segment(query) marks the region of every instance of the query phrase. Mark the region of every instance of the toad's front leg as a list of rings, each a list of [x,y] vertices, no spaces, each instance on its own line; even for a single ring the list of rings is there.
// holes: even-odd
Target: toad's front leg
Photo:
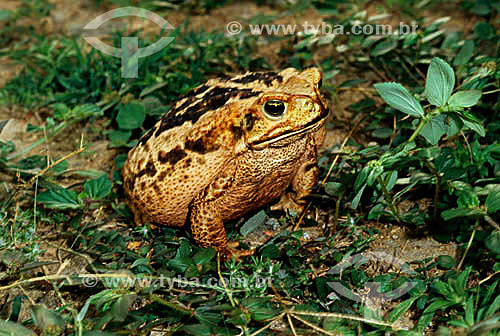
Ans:
[[[272,210],[281,210],[294,209],[299,213],[303,211],[306,205],[306,197],[310,195],[317,183],[320,171],[317,164],[316,151],[313,146],[312,149],[306,152],[298,169],[291,183],[291,189],[283,194],[279,202],[271,207]]]

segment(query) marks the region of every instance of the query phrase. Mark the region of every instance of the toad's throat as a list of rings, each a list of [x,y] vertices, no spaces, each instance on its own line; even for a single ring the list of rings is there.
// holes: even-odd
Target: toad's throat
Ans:
[[[320,115],[319,117],[314,119],[308,123],[302,128],[298,130],[286,132],[278,136],[274,137],[270,139],[265,139],[254,142],[248,145],[249,148],[259,150],[257,149],[262,149],[268,146],[272,146],[274,142],[275,143],[309,132],[313,132],[323,126],[327,115]]]

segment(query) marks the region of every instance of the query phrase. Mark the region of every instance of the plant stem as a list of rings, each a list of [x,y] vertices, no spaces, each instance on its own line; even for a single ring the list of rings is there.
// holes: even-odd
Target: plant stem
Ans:
[[[408,143],[412,142],[421,131],[423,127],[424,127],[427,122],[427,119],[423,118],[422,117],[417,127],[411,136],[408,141]]]
[[[378,176],[377,179],[378,182],[381,187],[383,193],[386,200],[389,204],[391,208],[391,210],[397,221],[399,225],[400,223],[401,225],[402,221],[399,211],[395,205],[393,200],[387,189],[385,184],[382,180],[380,176]]]
[[[479,217],[476,221],[473,231],[469,240],[467,244],[466,249],[457,267],[457,271],[459,271],[471,246],[477,229],[479,222]]]

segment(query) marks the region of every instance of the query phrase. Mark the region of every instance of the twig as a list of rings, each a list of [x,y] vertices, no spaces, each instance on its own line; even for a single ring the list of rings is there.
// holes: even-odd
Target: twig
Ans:
[[[383,322],[377,320],[369,319],[357,316],[337,313],[317,312],[301,311],[297,311],[293,310],[295,311],[290,311],[290,313],[300,315],[310,316],[327,317],[333,317],[338,318],[358,321],[366,323],[379,325],[384,326],[391,327],[395,330],[405,330],[403,329],[395,329],[394,325],[389,323]]]
[[[486,215],[485,214],[485,218],[484,216],[485,221],[496,229],[496,230],[500,231],[500,225],[493,220],[490,216]]]
[[[336,333],[332,333],[317,326],[297,316],[293,314],[292,315],[293,317],[304,324],[321,333],[331,336],[336,336],[341,334]]]
[[[232,306],[233,307],[237,306],[229,290],[221,273],[220,263],[221,255],[220,253],[217,253],[217,270],[218,274],[223,286],[225,292],[229,299]]]
[[[458,265],[457,266],[456,270],[459,271],[462,266],[462,265],[471,246],[479,223],[479,219],[476,219],[476,223],[475,223],[473,231],[469,240],[467,244],[466,249]]]
[[[297,334],[295,328],[291,319],[291,315],[288,313],[286,314],[289,325],[293,335],[296,336],[297,336]]]
[[[495,275],[500,274],[500,270],[499,270],[485,278],[485,279],[479,281],[478,284],[481,285],[485,282],[486,282],[495,276]]]

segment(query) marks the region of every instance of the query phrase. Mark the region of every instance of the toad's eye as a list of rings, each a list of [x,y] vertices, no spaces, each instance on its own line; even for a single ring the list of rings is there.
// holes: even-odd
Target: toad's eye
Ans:
[[[284,115],[287,109],[287,105],[282,101],[278,100],[269,100],[263,104],[262,109],[265,115],[271,119],[278,119],[283,115]]]

